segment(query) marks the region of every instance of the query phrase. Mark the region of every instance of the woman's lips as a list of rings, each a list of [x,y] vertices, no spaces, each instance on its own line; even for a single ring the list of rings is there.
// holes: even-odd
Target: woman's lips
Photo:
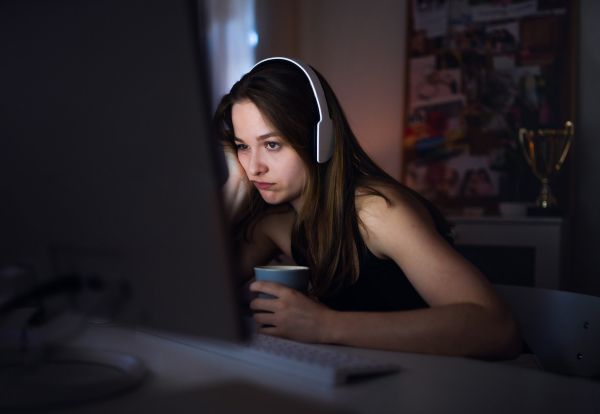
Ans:
[[[275,183],[271,183],[263,182],[253,181],[254,184],[258,189],[263,190],[267,190],[273,186],[274,184]]]

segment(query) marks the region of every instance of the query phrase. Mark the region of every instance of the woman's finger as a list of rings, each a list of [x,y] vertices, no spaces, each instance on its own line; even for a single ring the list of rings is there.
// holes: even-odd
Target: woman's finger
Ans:
[[[281,284],[276,282],[266,281],[260,280],[262,281],[255,281],[249,285],[249,290],[252,292],[265,293],[276,297],[280,297],[293,289]]]

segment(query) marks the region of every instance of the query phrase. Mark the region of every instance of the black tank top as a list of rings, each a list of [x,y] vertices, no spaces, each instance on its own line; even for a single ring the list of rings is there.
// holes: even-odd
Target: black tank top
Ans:
[[[378,312],[408,310],[429,307],[412,285],[400,267],[392,260],[378,259],[365,245],[359,233],[355,238],[357,242],[357,250],[365,254],[359,254],[359,278],[354,284],[344,287],[334,295],[318,298],[320,302],[332,309],[343,311],[371,311]],[[306,261],[300,255],[297,249],[292,245],[292,257],[298,265],[306,265]]]

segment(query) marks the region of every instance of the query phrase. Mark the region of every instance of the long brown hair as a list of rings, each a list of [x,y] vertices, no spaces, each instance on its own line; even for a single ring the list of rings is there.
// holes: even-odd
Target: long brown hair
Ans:
[[[334,151],[330,161],[320,164],[314,160],[313,131],[318,118],[318,108],[306,75],[294,64],[279,60],[274,60],[259,65],[242,77],[220,101],[214,117],[214,123],[217,134],[223,144],[235,148],[233,127],[231,115],[233,104],[248,100],[253,102],[267,121],[297,152],[306,166],[308,173],[303,192],[304,203],[294,218],[291,235],[292,245],[304,259],[311,270],[314,296],[327,296],[354,282],[358,278],[357,255],[365,253],[358,250],[356,237],[360,237],[359,222],[355,202],[357,189],[366,194],[373,194],[386,198],[375,188],[382,185],[389,186],[408,192],[420,200],[430,212],[440,233],[445,236],[449,231],[449,226],[441,213],[428,201],[391,177],[372,161],[359,144],[349,125],[337,98],[326,80],[316,71],[324,90],[335,131]],[[251,192],[249,209],[239,228],[247,237],[256,223],[266,214],[292,207],[288,206],[269,206],[254,187]]]

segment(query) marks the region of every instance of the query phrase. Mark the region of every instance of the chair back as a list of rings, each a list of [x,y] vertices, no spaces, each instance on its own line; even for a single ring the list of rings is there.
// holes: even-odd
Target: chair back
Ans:
[[[521,325],[524,338],[539,360],[542,367],[545,371],[571,375],[600,378],[600,297],[562,291],[541,288],[505,285],[495,285],[497,290],[513,310]]]

